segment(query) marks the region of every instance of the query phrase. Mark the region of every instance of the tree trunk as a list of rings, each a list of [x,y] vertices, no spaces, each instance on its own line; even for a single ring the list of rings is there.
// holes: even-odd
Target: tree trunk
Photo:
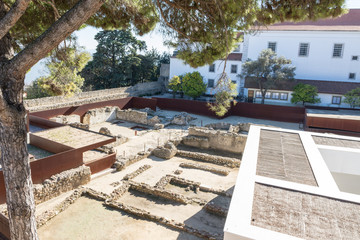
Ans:
[[[266,97],[262,96],[261,103],[262,104],[264,104],[265,98]]]
[[[9,216],[11,239],[38,239],[36,229],[35,206],[32,188],[32,183],[26,140],[25,109],[22,103],[14,105],[9,105],[4,99],[3,92],[0,95],[0,154],[0,162],[1,164],[5,182],[7,207]]]
[[[23,97],[22,97],[24,82],[24,75],[19,75],[15,76],[9,73],[10,68],[8,64],[14,53],[11,43],[11,36],[8,34],[0,40],[0,100],[0,163],[2,168],[6,190],[6,197],[9,220],[11,239],[38,239],[36,230],[35,207],[30,169],[30,165],[28,160],[27,141],[27,136],[25,118],[26,112],[23,103]]]

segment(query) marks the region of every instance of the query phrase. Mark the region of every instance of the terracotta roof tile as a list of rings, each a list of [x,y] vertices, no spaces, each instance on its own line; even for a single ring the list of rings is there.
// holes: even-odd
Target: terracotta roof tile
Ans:
[[[295,23],[293,22],[288,22],[280,23],[265,27],[263,27],[259,30],[278,31],[336,31],[360,31],[360,9],[350,9],[348,13],[336,18],[323,19],[316,21],[307,21]]]

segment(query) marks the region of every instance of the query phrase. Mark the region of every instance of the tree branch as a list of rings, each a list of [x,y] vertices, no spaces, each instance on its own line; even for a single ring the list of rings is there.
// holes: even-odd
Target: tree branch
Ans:
[[[10,61],[9,68],[10,73],[14,75],[23,75],[34,65],[41,59],[45,57],[45,56],[68,36],[77,29],[100,8],[103,4],[105,0],[80,0],[74,7],[67,12],[47,30],[33,42],[30,44]]]
[[[2,39],[16,23],[19,19],[25,12],[31,0],[17,0],[13,5],[12,7],[0,21],[0,39]]]

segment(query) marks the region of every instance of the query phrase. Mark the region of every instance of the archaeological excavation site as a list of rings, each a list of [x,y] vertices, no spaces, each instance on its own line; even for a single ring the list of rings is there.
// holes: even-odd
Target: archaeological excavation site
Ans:
[[[130,97],[112,90],[106,90],[93,96],[86,96],[70,99],[49,98],[45,101],[31,100],[27,102],[28,138],[28,147],[36,206],[37,225],[40,239],[58,240],[69,239],[242,239],[257,239],[256,234],[261,233],[272,239],[285,239],[283,233],[307,239],[307,233],[299,232],[281,229],[271,217],[276,215],[285,223],[294,220],[281,216],[284,202],[277,193],[281,187],[286,200],[291,202],[294,206],[304,198],[300,197],[291,201],[286,197],[289,191],[316,195],[323,187],[324,182],[333,182],[333,186],[349,192],[348,187],[329,179],[331,174],[315,172],[320,165],[312,160],[314,151],[327,152],[325,145],[332,142],[321,134],[307,135],[300,129],[298,112],[286,113],[287,119],[267,119],[265,115],[257,118],[250,115],[241,116],[234,110],[221,120],[208,109],[206,102],[161,98]],[[9,239],[9,229],[3,177],[0,178],[0,230],[2,238]],[[325,194],[325,189],[319,199],[340,199],[344,201],[352,201],[355,208],[359,207],[358,200],[344,195]],[[358,138],[344,138],[338,141],[347,147],[359,149]],[[317,214],[316,210],[310,209],[311,214]],[[302,187],[310,182],[312,186]],[[278,236],[274,232],[283,232]],[[325,175],[328,179],[321,180]],[[357,191],[351,188],[350,192]]]

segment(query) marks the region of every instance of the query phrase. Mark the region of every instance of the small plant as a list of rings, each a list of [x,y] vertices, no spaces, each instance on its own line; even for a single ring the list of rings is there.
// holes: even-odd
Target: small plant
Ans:
[[[316,97],[318,96],[318,91],[316,87],[312,85],[300,83],[296,85],[293,90],[291,102],[294,103],[302,102],[303,105],[305,105],[305,103],[310,103],[312,104],[321,102],[320,98]]]
[[[182,89],[182,85],[181,78],[179,76],[175,76],[169,80],[168,89],[172,90],[173,96],[174,99],[176,95],[179,91],[180,93]]]
[[[228,110],[231,106],[231,102],[236,103],[234,100],[234,97],[237,93],[236,88],[236,84],[232,83],[230,79],[228,78],[226,74],[223,74],[221,78],[219,79],[218,83],[219,83],[216,88],[218,89],[217,93],[214,95],[215,99],[215,103],[209,103],[208,105],[211,111],[215,112],[216,115],[220,117],[224,116],[228,111]]]
[[[345,97],[345,98],[344,102],[348,104],[353,108],[358,107],[360,107],[360,87],[351,90],[344,95]]]
[[[185,74],[185,75],[182,80],[182,89],[185,95],[192,97],[194,100],[206,92],[206,85],[203,81],[203,77],[201,76],[199,72],[195,71],[195,72]]]

